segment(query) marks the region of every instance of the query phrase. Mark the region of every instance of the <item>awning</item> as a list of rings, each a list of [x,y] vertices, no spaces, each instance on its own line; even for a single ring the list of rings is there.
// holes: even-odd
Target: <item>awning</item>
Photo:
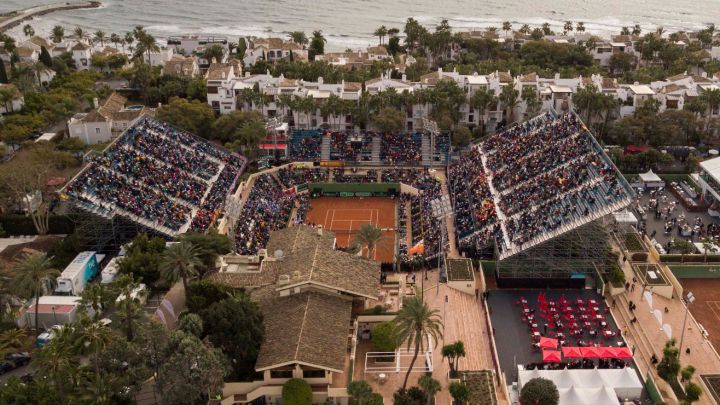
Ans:
[[[607,347],[601,347],[599,348],[598,349],[598,358],[605,359],[615,358],[615,354],[611,349],[613,348]]]
[[[585,358],[597,358],[599,357],[599,353],[598,348],[592,347],[582,347],[581,349],[582,357]]]
[[[612,347],[608,349],[613,353],[615,359],[629,359],[634,358],[630,349],[626,347]]]
[[[639,176],[642,181],[647,183],[662,182],[662,179],[656,174],[651,170],[647,171],[649,172],[644,173],[640,173]]]
[[[259,145],[260,149],[287,149],[287,144],[279,144],[265,143]]]
[[[542,354],[543,360],[543,362],[560,362],[561,360],[561,352],[556,350],[543,350]]]
[[[556,349],[558,346],[558,340],[556,339],[541,337],[539,343],[539,347],[545,349]]]
[[[562,347],[562,351],[563,357],[568,358],[582,358],[582,352],[580,347]]]

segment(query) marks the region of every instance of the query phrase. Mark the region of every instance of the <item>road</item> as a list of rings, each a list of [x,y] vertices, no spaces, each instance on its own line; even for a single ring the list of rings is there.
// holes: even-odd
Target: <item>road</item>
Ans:
[[[20,367],[16,369],[6,373],[2,375],[0,375],[0,382],[3,382],[10,378],[11,376],[15,376],[19,378],[26,374],[30,372],[30,365]]]

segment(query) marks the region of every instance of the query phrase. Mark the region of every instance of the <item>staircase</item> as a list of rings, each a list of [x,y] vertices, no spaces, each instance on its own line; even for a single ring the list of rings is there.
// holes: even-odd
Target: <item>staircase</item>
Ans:
[[[381,137],[378,136],[373,138],[371,154],[371,162],[374,164],[380,164],[381,162],[381,151],[382,141]]]
[[[330,160],[331,141],[331,137],[329,136],[323,136],[322,140],[321,149],[321,153],[320,157],[322,161],[325,161]]]
[[[432,164],[433,161],[432,156],[431,145],[431,141],[429,136],[423,133],[422,140],[421,148],[422,158],[422,163],[426,165]]]

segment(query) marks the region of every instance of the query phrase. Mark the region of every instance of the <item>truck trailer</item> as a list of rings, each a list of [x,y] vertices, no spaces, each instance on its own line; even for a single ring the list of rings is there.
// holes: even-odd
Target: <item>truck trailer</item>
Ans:
[[[98,261],[95,252],[89,251],[85,251],[78,254],[74,260],[70,263],[57,279],[57,287],[55,292],[62,295],[72,295],[77,296],[82,292],[89,281],[98,274],[99,270]]]

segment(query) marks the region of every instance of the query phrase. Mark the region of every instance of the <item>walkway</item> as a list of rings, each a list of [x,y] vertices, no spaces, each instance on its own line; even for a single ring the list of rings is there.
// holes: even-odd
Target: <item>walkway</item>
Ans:
[[[622,293],[617,299],[617,308],[612,311],[622,330],[626,325],[630,333],[628,337],[629,344],[636,346],[641,353],[636,353],[636,360],[643,371],[650,369],[657,383],[660,380],[655,369],[649,362],[648,357],[654,353],[661,361],[663,348],[668,338],[650,309],[659,309],[663,313],[662,322],[670,325],[672,329],[672,335],[679,344],[686,307],[677,297],[670,299],[654,294],[652,296],[652,308],[645,298],[641,298],[643,289],[638,283],[634,291]],[[681,363],[683,367],[691,364],[696,368],[695,376],[692,380],[702,387],[704,392],[697,404],[711,404],[715,403],[704,384],[699,377],[704,374],[717,374],[720,370],[720,358],[708,340],[704,339],[693,317],[688,317],[681,356]],[[628,281],[632,282],[633,277],[640,278],[635,276],[629,261],[621,265]],[[628,301],[635,303],[637,308],[632,315],[638,319],[635,324],[630,324],[627,308]],[[650,254],[648,258],[648,263],[657,263]],[[690,348],[690,354],[685,353],[685,348]],[[668,269],[665,274],[670,274]],[[668,312],[663,312],[666,307]]]

